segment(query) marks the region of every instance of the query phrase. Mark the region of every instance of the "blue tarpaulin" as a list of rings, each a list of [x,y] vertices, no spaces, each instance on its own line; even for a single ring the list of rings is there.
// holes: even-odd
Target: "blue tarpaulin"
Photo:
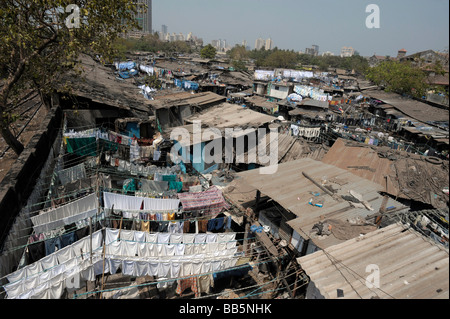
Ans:
[[[195,82],[189,81],[182,81],[182,87],[187,90],[197,90],[199,88],[199,84]]]
[[[179,87],[181,88],[182,86],[182,81],[178,79],[174,79],[174,84]]]
[[[136,66],[135,62],[131,61],[126,61],[128,62],[122,62],[116,63],[116,69],[120,70],[118,71],[125,70],[130,70],[136,68]]]
[[[191,81],[185,80],[174,79],[174,83],[176,86],[186,90],[198,90],[199,86],[199,84],[195,82]]]
[[[137,70],[134,70],[130,71],[119,71],[119,76],[122,78],[126,79],[138,74],[138,71]]]

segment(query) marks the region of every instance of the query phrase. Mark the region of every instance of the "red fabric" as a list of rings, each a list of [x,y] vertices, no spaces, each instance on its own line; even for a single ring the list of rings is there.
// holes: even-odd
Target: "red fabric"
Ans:
[[[195,294],[195,297],[198,297],[199,295],[198,287],[197,282],[197,277],[191,277],[189,278],[177,280],[177,283],[178,285],[176,289],[176,293],[179,295],[183,295],[182,294],[186,289],[191,288],[192,292],[196,293]]]

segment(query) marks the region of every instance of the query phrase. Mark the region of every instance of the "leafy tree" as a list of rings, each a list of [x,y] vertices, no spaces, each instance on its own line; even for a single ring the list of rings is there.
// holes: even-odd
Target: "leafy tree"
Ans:
[[[174,41],[172,42],[167,42],[166,44],[165,42],[163,47],[161,47],[162,51],[164,51],[172,53],[191,53],[192,51],[191,47],[184,41]]]
[[[393,92],[410,95],[416,97],[421,98],[426,91],[428,85],[426,82],[427,74],[419,68],[412,66],[410,62],[400,62],[391,60],[381,62],[379,65],[368,70],[365,77],[377,85],[385,87],[385,91]]]
[[[274,50],[274,52],[269,55],[266,59],[264,63],[267,66],[278,68],[294,68],[296,65],[298,60],[297,58],[297,54],[294,53],[289,51],[281,50]]]
[[[159,89],[161,89],[162,85],[161,81],[160,81],[156,75],[146,75],[143,80],[145,84],[152,88]]]
[[[248,70],[245,63],[241,60],[232,60],[231,64],[234,69],[234,70],[239,71],[246,71]]]
[[[118,35],[139,27],[133,18],[138,9],[137,5],[131,0],[7,0],[0,2],[0,111],[1,115],[0,124],[2,137],[18,156],[24,148],[10,130],[10,125],[16,117],[14,113],[15,98],[26,89],[34,89],[39,91],[42,96],[47,96],[56,89],[64,87],[60,76],[70,70],[77,70],[79,53],[85,53],[102,56],[105,60],[112,56],[114,51],[113,44]],[[48,105],[48,101],[43,101]]]
[[[227,55],[233,60],[242,60],[247,59],[249,55],[247,51],[244,46],[237,45],[227,52]]]
[[[215,57],[216,55],[216,49],[210,44],[207,45],[201,49],[200,54],[200,55],[202,58],[211,59]]]

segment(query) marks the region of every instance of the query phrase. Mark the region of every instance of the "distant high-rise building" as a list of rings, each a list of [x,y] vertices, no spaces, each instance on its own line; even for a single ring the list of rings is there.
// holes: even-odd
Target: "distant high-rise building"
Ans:
[[[319,46],[315,45],[311,45],[313,46],[310,48],[306,48],[305,50],[305,54],[313,55],[314,56],[318,56],[319,50]]]
[[[220,49],[220,40],[213,40],[212,39],[211,44],[215,49],[216,47],[216,50]]]
[[[165,41],[168,33],[168,29],[167,25],[162,25],[161,30],[162,31],[158,32],[159,38],[164,41],[164,39]]]
[[[152,34],[152,0],[134,0],[137,6],[137,12],[134,17],[134,18],[139,26],[140,30],[134,30],[128,33],[128,36],[133,37],[139,37],[145,34]]]
[[[241,44],[244,48],[247,47],[247,40],[243,40]]]
[[[227,43],[226,39],[220,39],[218,40],[213,40],[211,41],[211,45],[219,52],[225,52],[227,48]]]
[[[176,40],[179,41],[185,41],[185,37],[181,32],[176,36]]]
[[[341,52],[340,56],[343,57],[350,57],[354,55],[355,51],[352,47],[343,47],[341,48]]]
[[[141,28],[141,32],[146,33],[152,33],[152,0],[134,0],[136,1],[138,5],[139,11],[135,17],[135,18],[138,22],[138,23]]]
[[[255,44],[255,49],[258,50],[262,49],[265,45],[265,40],[261,38],[257,38],[259,39],[256,39]]]
[[[268,38],[265,42],[265,48],[266,50],[270,50],[273,49],[273,42],[271,38]]]
[[[312,49],[314,50],[314,54],[316,57],[319,53],[319,46],[317,45],[312,45]]]
[[[330,51],[325,51],[327,52],[323,52],[322,55],[323,56],[334,56],[334,53]]]

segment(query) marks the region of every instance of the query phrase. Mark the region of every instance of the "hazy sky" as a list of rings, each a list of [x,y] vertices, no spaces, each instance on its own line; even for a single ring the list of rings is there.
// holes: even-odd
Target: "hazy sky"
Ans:
[[[449,0],[281,0],[153,0],[153,31],[161,31],[161,24],[167,25],[169,33],[182,33],[186,36],[190,31],[196,36],[202,38],[205,44],[218,39],[226,39],[229,45],[240,44],[243,40],[247,40],[247,45],[254,50],[255,40],[260,37],[265,39],[270,37],[278,48],[300,51],[315,44],[319,46],[319,53],[330,51],[338,55],[342,46],[351,46],[363,56],[370,56],[374,54],[396,56],[398,50],[404,48],[410,54],[429,49],[440,51],[448,50],[449,42]],[[366,12],[366,7],[370,4],[377,4],[380,10],[380,28],[366,28],[366,18],[371,14]]]

